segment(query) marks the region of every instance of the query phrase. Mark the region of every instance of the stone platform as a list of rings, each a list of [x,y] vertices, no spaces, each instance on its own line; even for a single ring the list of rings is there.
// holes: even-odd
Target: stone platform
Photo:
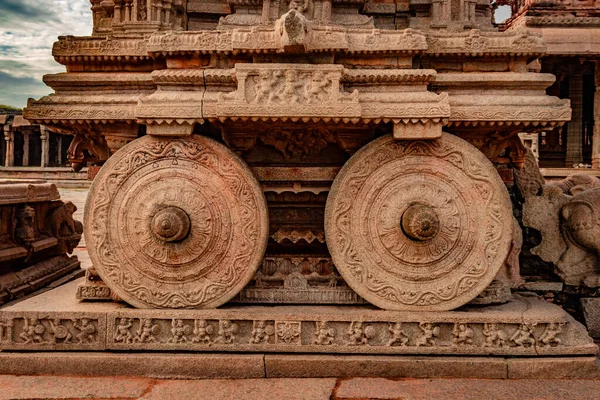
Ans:
[[[457,311],[423,313],[380,310],[369,306],[229,306],[208,310],[163,310],[133,309],[119,303],[79,303],[73,298],[79,281],[75,281],[0,310],[0,349],[6,351],[157,351],[275,353],[301,353],[405,355],[577,356],[596,355],[597,348],[583,326],[558,307],[534,297],[519,296],[503,306],[468,306]]]

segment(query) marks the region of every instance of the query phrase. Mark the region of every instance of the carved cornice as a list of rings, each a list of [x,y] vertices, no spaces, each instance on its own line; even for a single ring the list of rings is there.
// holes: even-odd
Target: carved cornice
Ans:
[[[58,41],[54,43],[52,53],[57,62],[64,64],[71,62],[88,62],[96,60],[105,61],[125,60],[130,61],[137,61],[149,59],[151,58],[147,50],[147,39],[140,37],[118,37],[114,36],[104,37],[83,37],[61,36]]]
[[[525,24],[528,26],[564,26],[568,27],[577,26],[600,26],[600,16],[578,16],[570,13],[564,14],[552,14],[536,16],[525,16]]]
[[[111,73],[102,72],[98,73],[64,73],[45,75],[43,79],[44,83],[57,91],[84,91],[88,92],[95,91],[100,91],[105,94],[108,90],[119,90],[120,93],[128,90],[137,91],[154,91],[156,88],[149,73]]]
[[[555,79],[551,74],[524,73],[447,73],[436,75],[434,86],[435,90],[448,92],[451,111],[449,126],[494,126],[503,127],[519,126],[524,127],[553,126],[562,124],[571,119],[570,101],[546,95],[544,90],[553,83]]]
[[[530,32],[519,31],[503,32],[485,32],[474,29],[468,32],[458,32],[446,33],[429,32],[427,39],[428,47],[427,54],[437,55],[457,54],[473,56],[511,55],[524,56],[538,56],[543,55],[546,51],[546,45],[541,35],[534,34]]]
[[[427,84],[433,81],[436,74],[436,70],[416,69],[410,69],[404,70],[396,69],[392,70],[372,69],[344,69],[343,74],[343,78],[344,82],[358,84],[363,83],[368,84],[381,83],[392,84],[396,83],[405,84]]]

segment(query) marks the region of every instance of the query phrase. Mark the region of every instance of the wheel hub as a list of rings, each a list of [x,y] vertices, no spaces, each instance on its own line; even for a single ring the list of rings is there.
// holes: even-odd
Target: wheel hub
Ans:
[[[152,231],[155,237],[166,242],[176,242],[184,240],[189,235],[191,224],[189,216],[181,208],[171,206],[158,211],[154,216],[151,223]]]

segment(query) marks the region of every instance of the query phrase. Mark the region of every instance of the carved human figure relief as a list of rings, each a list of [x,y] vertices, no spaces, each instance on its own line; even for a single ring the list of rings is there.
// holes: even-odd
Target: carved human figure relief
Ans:
[[[118,323],[115,328],[114,342],[120,343],[118,342],[127,343],[132,343],[134,338],[134,337],[130,329],[133,327],[133,320],[129,318],[120,318]]]
[[[426,346],[435,346],[435,340],[439,335],[440,331],[440,327],[431,323],[420,322],[419,327],[423,333],[415,340],[415,344],[417,347]]]
[[[50,319],[49,322],[53,336],[52,343],[58,343],[59,340],[66,344],[71,343],[73,338],[73,335],[65,325],[63,325],[61,318]]]
[[[539,341],[542,346],[549,347],[557,346],[561,344],[561,339],[557,337],[562,331],[562,329],[565,323],[549,323],[540,337]]]
[[[406,346],[409,341],[409,337],[406,333],[402,328],[402,322],[397,322],[395,323],[389,323],[388,330],[390,334],[390,337],[386,345],[389,346],[399,345],[400,346]]]
[[[472,345],[473,343],[474,331],[465,323],[455,323],[452,332],[453,338],[452,340],[453,344],[461,346],[468,345]]]
[[[34,343],[42,344],[43,343],[49,343],[44,337],[47,330],[40,320],[36,317],[24,318],[24,323],[23,330],[19,336],[25,344]]]
[[[79,331],[75,336],[79,344],[90,343],[97,341],[97,328],[89,318],[83,318],[79,319],[73,319],[73,327]]]
[[[349,328],[347,332],[349,337],[347,341],[346,340],[346,345],[351,346],[369,345],[369,340],[375,337],[376,333],[375,328],[371,325],[365,326],[363,322],[359,321],[351,322]]]
[[[333,344],[335,338],[336,332],[335,328],[328,326],[328,321],[315,321],[315,336],[313,344],[320,345],[329,345]]]
[[[496,323],[484,323],[483,333],[485,337],[483,347],[495,347],[500,348],[509,346],[509,336],[507,332],[502,329],[500,329]]]
[[[268,343],[271,336],[275,333],[273,325],[269,324],[265,321],[254,321],[253,324],[252,336],[250,340],[250,344],[259,344]]]
[[[236,336],[239,330],[239,325],[229,320],[219,320],[219,328],[217,334],[217,338],[215,338],[214,343],[225,344],[231,344],[235,342]]]
[[[149,318],[145,319],[140,319],[140,326],[138,329],[136,337],[134,339],[134,343],[153,343],[157,342],[155,335],[160,332],[160,326],[154,323],[153,319]]]
[[[192,340],[193,343],[210,344],[212,340],[211,336],[214,332],[214,327],[209,324],[207,320],[201,319],[203,320],[194,320],[194,328],[193,332],[194,336]]]
[[[168,339],[167,343],[188,343],[189,341],[186,335],[190,335],[192,332],[192,327],[188,325],[181,319],[172,319],[172,327],[171,329],[172,337]]]
[[[538,324],[532,323],[524,323],[519,326],[514,334],[510,337],[510,344],[519,347],[527,347],[534,346],[536,343],[535,336],[534,338],[533,333],[534,327]]]

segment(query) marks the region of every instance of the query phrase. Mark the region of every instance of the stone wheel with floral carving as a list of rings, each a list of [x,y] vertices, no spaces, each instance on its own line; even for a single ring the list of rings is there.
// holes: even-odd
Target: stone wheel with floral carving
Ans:
[[[113,155],[103,167],[95,179],[89,194],[85,212],[85,235],[91,259],[103,281],[123,300],[138,308],[211,308],[223,304],[235,296],[252,278],[263,258],[268,238],[268,218],[266,202],[258,182],[246,164],[226,147],[206,137],[194,136],[187,138],[170,139],[145,136],[127,145]]]
[[[389,136],[382,137],[367,144],[350,159],[336,177],[327,201],[325,219],[326,241],[336,267],[350,286],[366,300],[381,308],[400,310],[450,310],[465,304],[474,298],[490,284],[507,257],[512,237],[512,209],[507,190],[491,162],[473,146],[461,139],[444,133],[441,139],[433,141],[398,141]]]

